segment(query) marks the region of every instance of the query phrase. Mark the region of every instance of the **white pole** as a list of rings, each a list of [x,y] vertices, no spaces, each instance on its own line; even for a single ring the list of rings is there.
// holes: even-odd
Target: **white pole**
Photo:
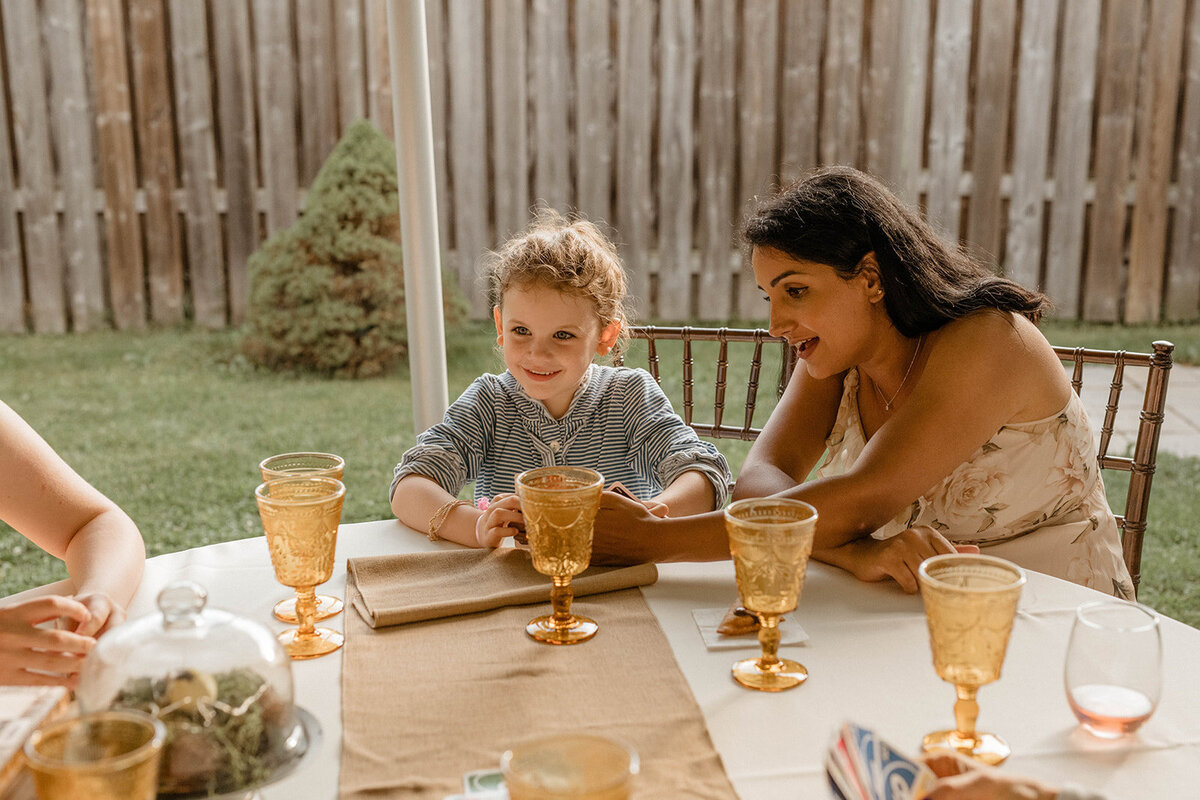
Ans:
[[[441,420],[448,403],[448,395],[441,283],[441,271],[425,15],[423,0],[388,0],[389,50],[398,176],[399,202],[414,426],[417,434]]]

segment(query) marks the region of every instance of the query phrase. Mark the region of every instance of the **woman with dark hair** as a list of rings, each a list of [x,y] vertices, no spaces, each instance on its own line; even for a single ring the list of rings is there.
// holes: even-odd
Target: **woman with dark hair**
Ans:
[[[916,568],[924,558],[968,546],[1117,596],[1132,597],[1132,584],[1122,558],[1115,520],[1105,498],[1087,417],[1049,343],[1035,326],[1048,302],[1043,295],[993,274],[946,241],[878,181],[850,167],[822,168],[759,206],[744,224],[756,281],[770,305],[769,331],[790,341],[802,362],[744,463],[734,497],[777,495],[810,501],[819,511],[813,557],[846,569],[865,581],[892,578],[907,591],[916,591]],[[610,560],[713,560],[730,556],[721,514],[654,520],[633,505],[607,495],[598,520],[594,552]]]

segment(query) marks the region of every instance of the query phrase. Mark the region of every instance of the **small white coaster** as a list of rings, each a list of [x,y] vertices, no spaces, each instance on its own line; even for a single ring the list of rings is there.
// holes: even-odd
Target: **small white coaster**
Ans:
[[[716,632],[728,609],[727,607],[712,609],[694,609],[692,615],[708,650],[744,649],[760,649],[756,633],[733,636],[725,636]],[[789,616],[785,615],[779,625],[781,637],[780,646],[807,644],[809,637],[802,627]]]

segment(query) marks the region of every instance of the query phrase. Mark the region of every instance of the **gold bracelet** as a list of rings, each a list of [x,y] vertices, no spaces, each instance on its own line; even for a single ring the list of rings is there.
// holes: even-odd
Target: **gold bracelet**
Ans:
[[[459,506],[472,506],[470,502],[460,499],[455,499],[444,504],[434,513],[429,522],[428,529],[428,538],[432,541],[437,541],[442,538],[437,533],[444,524],[453,510]]]

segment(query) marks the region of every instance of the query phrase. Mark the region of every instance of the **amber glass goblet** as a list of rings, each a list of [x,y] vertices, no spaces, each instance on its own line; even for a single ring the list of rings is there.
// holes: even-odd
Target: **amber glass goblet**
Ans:
[[[259,463],[262,481],[268,481],[279,478],[306,475],[316,475],[343,480],[345,459],[335,454],[316,452],[294,452],[270,456]],[[335,616],[343,610],[343,602],[340,598],[326,594],[316,594],[317,608],[313,620],[319,621]],[[280,601],[274,606],[273,613],[276,618],[288,624],[297,624],[298,620],[295,609],[296,597],[290,597]]]
[[[344,638],[338,631],[313,626],[316,603],[315,587],[327,581],[332,576],[337,534],[346,487],[339,480],[320,476],[299,476],[272,480],[259,485],[255,492],[277,581],[296,590],[296,609],[299,627],[280,634],[278,638],[293,659],[314,658],[334,651],[342,646]]]
[[[585,570],[590,563],[594,520],[598,510],[604,478],[594,470],[564,466],[539,468],[518,474],[516,484],[534,569],[552,578],[551,601],[554,613],[536,618],[526,626],[526,633],[539,642],[562,645],[579,643],[594,636],[599,627],[593,619],[571,614],[570,607],[573,597],[570,587],[571,578]]]
[[[1027,577],[1018,566],[999,558],[977,554],[947,554],[929,558],[920,565],[918,575],[927,621],[935,670],[941,679],[955,685],[957,698],[954,708],[956,728],[929,733],[923,740],[923,751],[954,750],[991,766],[1002,762],[1012,753],[1009,745],[997,735],[977,731],[976,724],[979,709],[976,697],[979,687],[999,679],[1021,592]]]
[[[32,773],[38,800],[154,800],[157,794],[159,763],[166,735],[165,725],[150,714],[129,710],[112,710],[81,715],[55,722],[33,733],[25,743],[24,751]]]
[[[796,661],[779,658],[777,654],[780,638],[778,626],[780,615],[796,609],[813,543],[814,531],[818,515],[814,507],[804,502],[781,498],[751,498],[732,503],[725,509],[725,519],[740,597],[745,608],[755,613],[760,620],[759,639],[762,655],[734,663],[731,676],[740,684],[755,690],[777,692],[800,685],[808,676],[807,669]]]

